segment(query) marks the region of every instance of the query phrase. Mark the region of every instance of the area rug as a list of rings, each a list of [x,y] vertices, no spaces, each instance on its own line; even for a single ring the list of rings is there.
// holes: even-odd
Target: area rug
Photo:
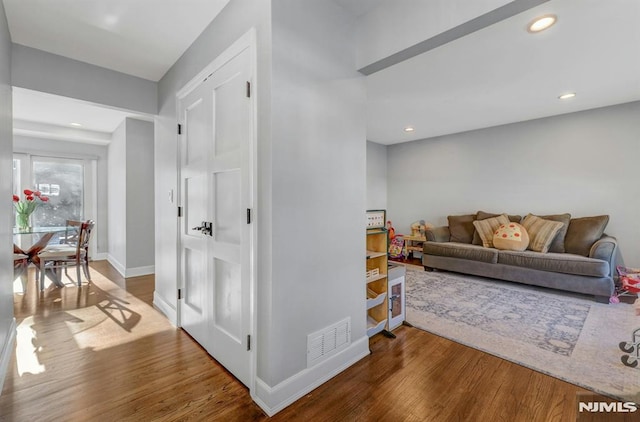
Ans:
[[[525,285],[445,272],[429,272],[406,270],[406,320],[415,327],[505,359],[618,400],[640,402],[640,365],[634,368],[624,365],[621,359],[626,353],[620,349],[620,342],[632,342],[633,332],[640,327],[640,317],[635,314],[634,305],[629,303],[611,304],[597,303],[588,296],[564,293]]]

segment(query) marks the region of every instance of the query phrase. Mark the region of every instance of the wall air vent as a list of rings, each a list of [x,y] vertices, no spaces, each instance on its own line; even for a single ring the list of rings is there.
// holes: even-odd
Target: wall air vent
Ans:
[[[307,340],[307,367],[313,366],[333,355],[345,348],[350,344],[350,317],[329,327],[308,335]]]

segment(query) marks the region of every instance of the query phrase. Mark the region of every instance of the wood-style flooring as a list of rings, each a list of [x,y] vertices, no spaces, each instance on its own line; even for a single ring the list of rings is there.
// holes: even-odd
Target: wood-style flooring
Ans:
[[[92,283],[81,288],[71,285],[61,289],[50,286],[42,294],[36,289],[32,273],[26,295],[15,294],[15,311],[18,327],[18,342],[0,400],[0,421],[260,421],[269,419],[251,399],[247,390],[216,362],[183,331],[172,326],[152,305],[154,282],[153,276],[124,279],[104,261],[92,262]],[[487,354],[410,327],[399,327],[396,340],[377,335],[370,342],[370,355],[273,417],[274,421],[520,421],[576,421],[577,393],[587,393],[580,388]]]

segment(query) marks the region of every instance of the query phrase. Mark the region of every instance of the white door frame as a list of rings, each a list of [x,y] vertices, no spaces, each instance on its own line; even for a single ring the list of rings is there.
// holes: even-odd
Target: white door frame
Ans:
[[[249,50],[251,79],[250,77],[252,103],[251,118],[252,123],[249,150],[250,194],[251,222],[250,229],[250,255],[249,262],[250,285],[249,294],[250,320],[249,334],[251,338],[250,363],[250,378],[249,389],[252,396],[256,389],[256,376],[258,343],[257,322],[257,273],[256,269],[257,259],[257,234],[258,230],[257,207],[257,93],[256,72],[257,52],[255,27],[251,29],[237,40],[180,89],[176,94],[176,127],[180,120],[180,101],[203,82],[210,75],[244,50]],[[183,287],[182,272],[180,230],[180,221],[178,217],[176,221],[177,239],[177,272],[176,276],[178,289]],[[176,134],[177,195],[179,207],[183,207],[180,177],[180,137]],[[176,314],[176,325],[181,328],[181,302],[177,299]]]

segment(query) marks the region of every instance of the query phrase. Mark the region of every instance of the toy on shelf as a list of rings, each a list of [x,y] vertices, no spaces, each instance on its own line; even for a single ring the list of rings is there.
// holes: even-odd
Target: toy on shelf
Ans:
[[[389,257],[395,259],[401,259],[406,256],[405,242],[404,241],[403,235],[397,235],[390,241],[389,248]]]
[[[387,228],[389,241],[393,240],[395,237],[395,230],[393,226],[391,221],[389,219],[386,224]]]
[[[430,229],[434,227],[432,224],[424,222],[426,221],[424,220],[420,220],[411,224],[411,235],[414,236],[419,236],[424,237],[427,229]]]

